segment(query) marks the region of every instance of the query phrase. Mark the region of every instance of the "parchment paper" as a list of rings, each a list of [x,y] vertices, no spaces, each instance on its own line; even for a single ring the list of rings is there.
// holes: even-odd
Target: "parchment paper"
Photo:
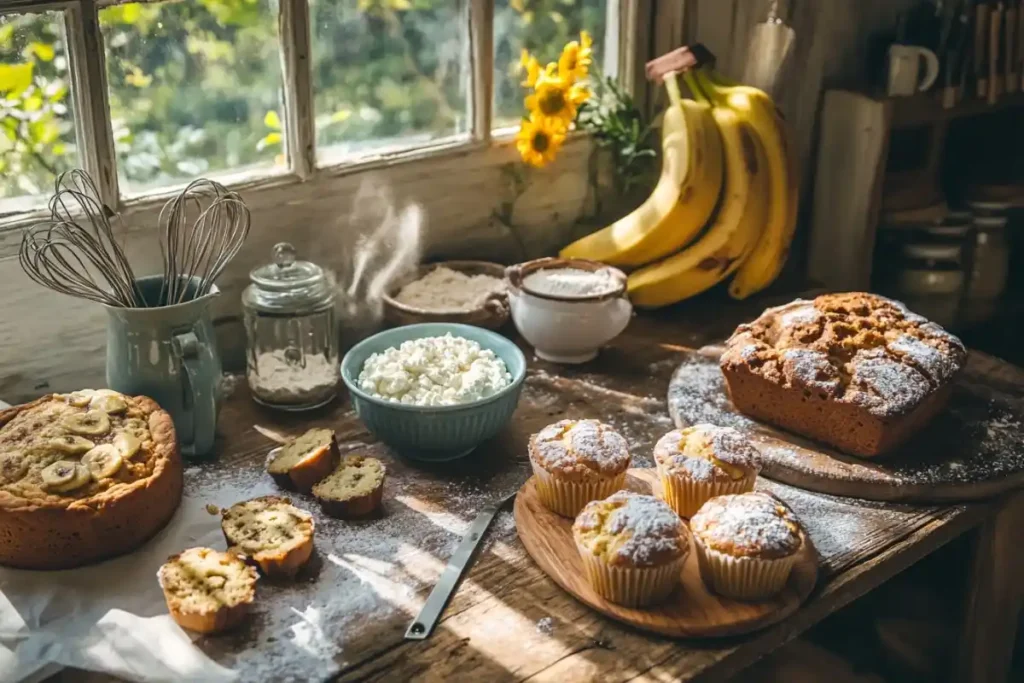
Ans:
[[[160,565],[171,555],[191,546],[204,545],[224,549],[224,540],[219,528],[219,517],[207,513],[203,502],[186,495],[170,524],[154,538],[134,553],[89,567],[62,571],[31,571],[0,568],[0,682],[39,681],[66,666],[109,673],[131,681],[180,681],[217,683],[235,680],[237,675],[209,659],[191,640],[191,636],[171,620],[155,575]]]

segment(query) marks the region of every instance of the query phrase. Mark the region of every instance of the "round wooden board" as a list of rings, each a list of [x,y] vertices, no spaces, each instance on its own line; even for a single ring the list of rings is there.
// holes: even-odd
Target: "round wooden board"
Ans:
[[[583,573],[582,565],[571,531],[573,521],[551,512],[540,502],[532,476],[516,496],[514,512],[517,531],[526,549],[539,567],[564,589],[586,605],[609,617],[639,629],[669,636],[692,638],[729,636],[748,633],[778,622],[794,612],[813,590],[817,577],[817,553],[806,536],[788,585],[780,595],[769,601],[750,603],[721,598],[708,591],[700,576],[696,554],[692,549],[685,564],[681,583],[664,603],[646,608],[623,607],[606,601],[593,590]],[[654,469],[630,469],[626,488],[645,494],[657,493],[659,487]]]
[[[720,347],[708,347],[689,352],[671,379],[668,395],[669,412],[679,428],[703,422],[733,427],[747,433],[763,455],[763,476],[811,491],[880,501],[943,502],[984,499],[1024,485],[1024,370],[981,352],[970,351],[967,365],[956,379],[948,408],[907,443],[882,458],[868,460],[846,455],[825,446],[738,414],[728,397],[719,365]]]

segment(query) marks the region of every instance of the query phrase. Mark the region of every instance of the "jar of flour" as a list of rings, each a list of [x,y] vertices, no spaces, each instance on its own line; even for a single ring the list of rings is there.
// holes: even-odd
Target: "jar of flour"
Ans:
[[[247,377],[252,396],[258,403],[277,409],[296,411],[312,409],[328,403],[337,395],[340,380],[339,343],[334,303],[335,293],[333,279],[327,271],[311,262],[296,260],[296,251],[290,243],[278,243],[273,250],[273,263],[258,267],[250,272],[251,283],[243,293],[242,300],[247,340]]]

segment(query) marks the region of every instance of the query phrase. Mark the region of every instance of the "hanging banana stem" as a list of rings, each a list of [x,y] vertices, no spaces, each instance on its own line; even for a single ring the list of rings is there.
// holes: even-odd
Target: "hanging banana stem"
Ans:
[[[675,106],[681,106],[681,101],[682,97],[679,88],[677,78],[677,73],[673,71],[665,74],[663,81],[669,96],[670,102]]]
[[[683,78],[685,83],[696,101],[709,104],[714,104],[709,97],[701,88],[693,72],[689,70],[683,73]],[[678,95],[678,85],[674,83],[673,77],[673,84]],[[671,98],[671,87],[669,90]],[[666,79],[666,84],[669,82]]]

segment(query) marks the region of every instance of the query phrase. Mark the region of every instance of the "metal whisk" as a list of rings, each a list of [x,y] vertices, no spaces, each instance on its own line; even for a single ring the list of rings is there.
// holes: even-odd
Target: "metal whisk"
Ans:
[[[162,209],[158,220],[161,233],[161,252],[164,263],[164,278],[160,305],[170,305],[207,294],[216,279],[241,248],[248,234],[250,226],[250,212],[238,194],[213,181],[201,179],[191,183],[175,198],[167,202]],[[193,287],[192,283],[197,277],[199,282]]]
[[[50,202],[51,219],[28,229],[24,235],[19,252],[19,261],[26,274],[35,282],[54,291],[116,307],[146,306],[146,302],[135,283],[136,278],[122,246],[115,238],[112,221],[118,215],[100,200],[95,184],[87,174],[79,170],[72,170],[59,175],[55,184],[55,193]]]

